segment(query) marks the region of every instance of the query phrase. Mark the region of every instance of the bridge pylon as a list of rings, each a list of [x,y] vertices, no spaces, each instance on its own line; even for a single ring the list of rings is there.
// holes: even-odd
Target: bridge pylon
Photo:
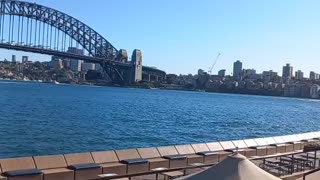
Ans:
[[[142,80],[142,55],[141,50],[137,49],[135,49],[132,54],[131,63],[132,67],[131,72],[131,83],[136,83]]]

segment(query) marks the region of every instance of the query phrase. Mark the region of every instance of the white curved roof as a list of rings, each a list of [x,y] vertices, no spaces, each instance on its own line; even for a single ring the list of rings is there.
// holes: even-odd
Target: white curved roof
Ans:
[[[281,180],[281,179],[274,176],[261,169],[254,164],[245,157],[239,154],[233,154],[217,165],[208,169],[195,174],[175,179],[178,180],[232,180]]]

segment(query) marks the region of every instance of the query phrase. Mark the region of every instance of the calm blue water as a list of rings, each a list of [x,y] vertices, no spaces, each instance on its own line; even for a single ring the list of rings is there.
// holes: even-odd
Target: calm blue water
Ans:
[[[34,83],[12,83],[0,81],[0,157],[9,157],[54,154],[118,149],[126,148],[190,143],[258,137],[320,130],[320,101],[312,100],[254,96],[190,92],[155,90],[129,89],[102,87],[96,87],[69,85],[61,85]]]

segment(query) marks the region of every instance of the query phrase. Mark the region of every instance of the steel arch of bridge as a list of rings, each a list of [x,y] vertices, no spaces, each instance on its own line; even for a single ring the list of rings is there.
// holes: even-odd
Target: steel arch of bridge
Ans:
[[[110,61],[115,60],[118,54],[118,50],[102,36],[94,30],[87,25],[76,19],[66,14],[54,9],[44,6],[38,4],[21,1],[13,0],[1,0],[0,15],[10,15],[26,17],[40,21],[58,29],[66,34],[77,42],[88,52],[89,56],[104,59]]]

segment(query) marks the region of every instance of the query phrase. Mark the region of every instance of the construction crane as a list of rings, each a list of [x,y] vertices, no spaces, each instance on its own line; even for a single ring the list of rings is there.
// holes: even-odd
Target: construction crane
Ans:
[[[218,54],[215,59],[213,65],[210,67],[209,68],[208,72],[211,76],[212,72],[212,71],[218,60],[221,55],[221,53],[218,53]]]

